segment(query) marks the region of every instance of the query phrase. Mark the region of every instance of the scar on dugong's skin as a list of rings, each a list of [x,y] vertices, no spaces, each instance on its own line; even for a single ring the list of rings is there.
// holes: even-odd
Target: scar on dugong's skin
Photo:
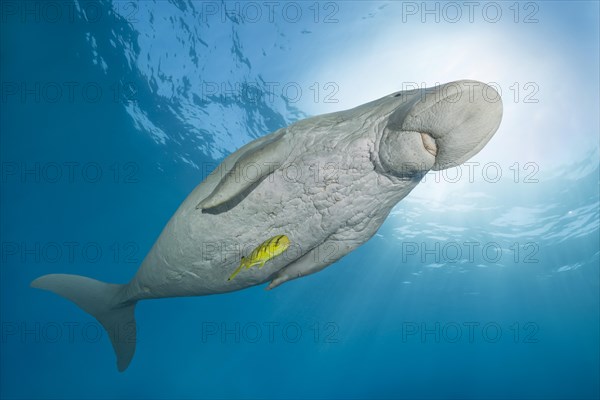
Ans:
[[[172,217],[147,255],[134,278],[128,284],[110,284],[75,275],[57,274],[45,275],[33,281],[31,286],[52,291],[74,302],[97,319],[107,330],[116,354],[118,370],[123,371],[129,364],[135,351],[135,332],[134,307],[139,300],[166,297],[218,294],[242,289],[270,281],[268,290],[290,280],[322,270],[370,239],[376,232],[394,206],[412,190],[429,170],[439,170],[459,165],[480,151],[498,129],[502,116],[502,103],[499,95],[493,88],[476,81],[458,81],[432,88],[398,92],[352,109],[305,119],[249,143],[226,158],[183,202]],[[262,268],[247,269],[232,280],[227,279],[240,264],[240,260],[265,240],[278,235],[286,235],[291,245],[281,254],[268,260]]]

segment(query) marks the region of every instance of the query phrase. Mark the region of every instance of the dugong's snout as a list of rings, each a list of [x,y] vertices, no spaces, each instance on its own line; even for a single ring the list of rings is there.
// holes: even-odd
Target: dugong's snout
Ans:
[[[488,142],[497,130],[501,121],[503,110],[502,101],[499,94],[493,87],[478,81],[463,80],[449,83],[428,89],[424,89],[418,93],[419,99],[414,104],[402,122],[402,131],[417,131],[429,135],[435,143],[437,150],[432,170],[440,170],[456,166],[466,161],[480,151]],[[428,139],[423,139],[424,146],[428,147]]]
[[[502,116],[502,101],[497,91],[489,85],[476,81],[463,80],[449,83],[431,88],[402,92],[389,96],[389,100],[394,102],[392,111],[388,116],[383,131],[379,152],[380,159],[383,169],[398,176],[417,176],[429,170],[440,170],[456,166],[466,161],[480,151],[498,129]]]

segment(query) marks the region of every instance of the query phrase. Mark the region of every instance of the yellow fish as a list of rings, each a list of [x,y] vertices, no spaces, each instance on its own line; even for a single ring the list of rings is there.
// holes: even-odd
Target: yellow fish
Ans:
[[[259,265],[259,268],[262,268],[266,262],[281,254],[289,247],[290,243],[289,238],[285,235],[278,235],[267,240],[255,248],[248,257],[242,257],[241,261],[239,266],[228,279],[228,281],[233,279],[244,267],[248,269],[255,265]]]

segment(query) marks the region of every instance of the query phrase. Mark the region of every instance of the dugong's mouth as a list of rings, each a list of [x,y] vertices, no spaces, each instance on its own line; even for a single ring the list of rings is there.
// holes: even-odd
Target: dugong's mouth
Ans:
[[[438,151],[438,144],[431,134],[420,131],[414,131],[396,130],[387,126],[379,143],[378,156],[382,172],[403,178],[412,178],[430,170],[436,162]]]
[[[437,146],[433,137],[426,133],[422,133],[421,131],[421,138],[426,151],[435,157],[437,154]]]

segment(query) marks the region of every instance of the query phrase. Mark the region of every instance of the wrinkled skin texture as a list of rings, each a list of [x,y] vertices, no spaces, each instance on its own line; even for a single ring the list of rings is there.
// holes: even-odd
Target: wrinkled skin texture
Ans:
[[[289,280],[316,272],[330,265],[371,238],[382,224],[392,208],[416,186],[427,171],[448,168],[461,164],[479,151],[498,129],[502,115],[502,103],[497,93],[490,87],[476,81],[458,81],[434,88],[396,93],[350,110],[315,117],[300,121],[248,144],[231,155],[187,197],[170,220],[144,261],[135,277],[123,290],[122,301],[126,303],[148,298],[203,295],[228,292],[270,282],[269,289]],[[286,251],[259,268],[244,270],[231,281],[226,280],[239,264],[241,257],[247,255],[264,240],[280,234],[286,234],[292,243]]]

